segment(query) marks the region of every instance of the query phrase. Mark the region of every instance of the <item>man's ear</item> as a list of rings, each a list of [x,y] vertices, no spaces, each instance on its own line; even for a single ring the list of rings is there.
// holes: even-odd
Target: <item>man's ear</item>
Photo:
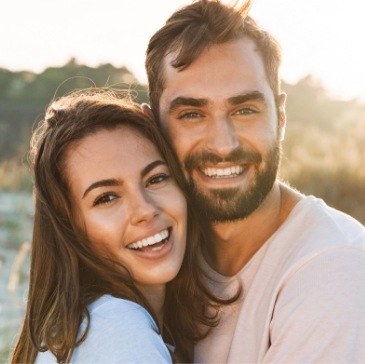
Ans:
[[[280,140],[283,141],[285,136],[286,122],[286,101],[287,97],[286,93],[282,92],[278,97],[277,102],[278,125],[278,129],[280,134]]]
[[[154,116],[152,111],[150,105],[146,103],[142,103],[141,105],[141,109],[144,114],[150,118],[154,120]]]

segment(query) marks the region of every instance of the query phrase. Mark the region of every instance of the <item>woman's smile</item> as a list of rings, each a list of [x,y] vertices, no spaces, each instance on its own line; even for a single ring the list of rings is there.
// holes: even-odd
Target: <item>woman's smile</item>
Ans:
[[[85,138],[68,150],[66,161],[71,191],[76,213],[90,240],[97,250],[112,257],[125,266],[137,284],[165,284],[176,276],[181,266],[185,250],[186,230],[186,200],[170,174],[168,167],[154,145],[131,127],[121,126],[114,130],[102,130]]]

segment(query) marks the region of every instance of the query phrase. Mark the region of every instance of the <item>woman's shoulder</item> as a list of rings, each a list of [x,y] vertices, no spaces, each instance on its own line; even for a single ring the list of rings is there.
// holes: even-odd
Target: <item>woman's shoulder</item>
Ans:
[[[92,303],[88,306],[90,317],[86,338],[80,345],[75,348],[70,363],[97,362],[120,363],[126,362],[131,363],[157,362],[162,363],[171,363],[171,356],[159,332],[156,324],[152,317],[147,310],[137,303],[124,299],[117,298],[110,295],[104,295]],[[39,354],[37,358],[37,363],[49,363],[49,352]],[[80,335],[86,328],[86,321],[80,326]]]
[[[109,295],[104,295],[94,302],[89,306],[90,320],[86,340],[75,350],[72,358],[72,362],[86,362],[92,360],[95,362],[101,361],[116,362],[133,362],[137,363],[155,361],[163,363],[171,363],[171,357],[154,321],[152,317],[145,308],[131,301],[114,297]]]
[[[138,304],[129,300],[119,298],[109,295],[103,295],[88,306],[90,317],[90,328],[97,326],[104,323],[111,327],[116,326],[122,329],[124,326],[128,327],[129,332],[133,327],[137,327],[140,325],[147,325],[156,331],[158,330],[155,322],[151,315],[145,308]]]

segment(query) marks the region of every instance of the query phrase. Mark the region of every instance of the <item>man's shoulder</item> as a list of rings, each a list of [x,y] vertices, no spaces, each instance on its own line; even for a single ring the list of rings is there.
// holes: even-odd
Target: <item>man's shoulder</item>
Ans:
[[[329,206],[321,199],[312,196],[308,196],[299,201],[283,225],[282,234],[292,233],[297,235],[297,240],[303,244],[303,240],[307,240],[308,245],[312,239],[317,248],[329,246],[330,247],[339,244],[344,246],[349,245],[365,249],[365,227],[355,219],[347,214]]]
[[[365,251],[365,227],[348,215],[328,206],[324,201],[313,196],[304,196],[295,206],[285,221],[266,243],[266,252],[260,263],[263,266],[275,262],[274,266],[277,274],[284,276],[306,264],[311,260],[319,255],[332,254],[333,249],[341,249],[359,251],[362,256]]]

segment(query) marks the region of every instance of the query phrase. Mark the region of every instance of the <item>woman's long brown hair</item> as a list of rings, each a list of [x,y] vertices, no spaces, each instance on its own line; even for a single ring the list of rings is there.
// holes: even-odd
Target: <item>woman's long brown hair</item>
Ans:
[[[189,201],[183,176],[174,153],[157,128],[156,123],[141,112],[140,107],[128,99],[119,97],[110,90],[89,90],[75,92],[54,102],[47,108],[45,117],[33,135],[30,152],[34,175],[35,212],[31,259],[30,281],[26,314],[20,336],[11,359],[12,363],[33,363],[39,351],[51,350],[59,363],[68,362],[75,347],[87,337],[87,331],[78,338],[79,326],[84,319],[89,320],[87,305],[102,295],[107,294],[133,301],[143,306],[155,317],[153,311],[145,298],[135,285],[127,271],[117,262],[100,257],[93,249],[84,233],[76,224],[71,203],[65,170],[65,154],[70,145],[102,129],[111,130],[121,125],[130,125],[155,145],[169,167],[171,174],[184,194],[188,202],[187,249],[182,266],[176,278],[167,285],[164,309],[164,337],[176,346],[179,357],[186,361],[191,361],[190,350],[191,344],[203,338],[218,321],[218,306],[233,301],[236,297],[226,301],[214,297],[203,285],[203,274],[199,266],[198,258],[201,244],[206,244],[204,235]]]

